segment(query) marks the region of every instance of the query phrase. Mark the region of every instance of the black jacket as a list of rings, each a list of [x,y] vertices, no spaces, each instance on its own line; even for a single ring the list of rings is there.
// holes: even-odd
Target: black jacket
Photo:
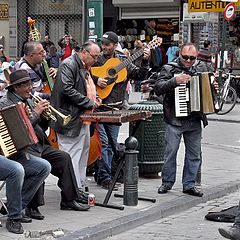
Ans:
[[[41,118],[39,114],[34,111],[34,104],[31,99],[28,99],[25,103],[29,106],[32,111],[33,118],[31,119],[30,120],[31,123],[34,129],[39,142],[36,144],[32,145],[32,146],[27,148],[27,152],[40,157],[43,150],[45,146],[50,145],[50,143],[43,129],[44,127],[40,124],[43,124],[45,127],[47,124],[44,119]],[[0,108],[2,108],[10,105],[15,104],[22,101],[19,98],[11,92],[8,91],[6,95],[0,100]]]
[[[182,118],[175,117],[175,91],[174,89],[178,86],[176,82],[176,77],[174,77],[174,74],[179,74],[183,72],[186,73],[194,74],[198,72],[207,72],[206,66],[202,62],[198,61],[189,69],[186,69],[181,63],[179,58],[177,58],[174,62],[164,65],[161,70],[158,76],[158,79],[155,85],[154,90],[157,96],[163,95],[164,97],[163,102],[164,118],[165,122],[172,125],[181,126],[181,119],[203,120],[203,123],[205,127],[207,125],[207,121],[206,116],[196,112],[192,113],[187,117]]]
[[[69,137],[75,137],[79,135],[81,128],[82,124],[79,117],[85,110],[93,108],[94,102],[93,100],[87,97],[86,80],[85,80],[88,76],[88,71],[84,67],[82,62],[76,52],[75,54],[64,60],[60,66],[58,72],[56,80],[51,96],[51,105],[56,109],[65,115],[71,115],[71,120],[68,124],[64,126],[62,119],[57,116],[58,121],[56,122],[51,121],[50,125],[57,133],[62,134]]]
[[[127,83],[129,79],[131,79],[141,81],[145,79],[146,79],[148,71],[149,65],[148,59],[147,61],[143,59],[142,62],[141,67],[138,67],[132,63],[128,63],[126,67],[127,71],[127,78],[122,81],[118,83],[114,83],[111,93],[102,101],[104,105],[105,104],[117,102],[121,102],[123,103],[126,90]],[[105,56],[102,51],[100,55],[98,62],[93,66],[103,66],[106,62],[108,60],[112,60],[105,57],[107,56]],[[115,50],[114,57],[120,59],[120,61],[122,61],[126,60],[126,56],[122,53]],[[98,78],[97,76],[93,76],[93,78],[96,85],[97,83]],[[112,67],[116,67],[113,63]]]

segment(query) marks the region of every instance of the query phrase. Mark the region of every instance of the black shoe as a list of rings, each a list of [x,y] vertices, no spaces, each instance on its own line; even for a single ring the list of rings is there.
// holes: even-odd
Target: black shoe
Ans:
[[[240,238],[240,226],[236,224],[233,225],[233,226],[226,228],[219,228],[218,230],[220,234],[224,237],[228,239],[237,240],[239,240]]]
[[[112,180],[106,180],[101,182],[101,187],[104,189],[109,190],[112,184]],[[118,189],[118,187],[114,186],[113,189],[113,191],[117,191]]]
[[[44,215],[41,214],[38,208],[26,208],[25,211],[25,215],[30,218],[38,220],[42,220],[44,219]]]
[[[70,202],[61,202],[60,205],[60,209],[63,210],[68,210],[83,211],[87,211],[90,207],[86,204],[82,204],[74,200]]]
[[[24,232],[23,228],[20,221],[18,220],[11,219],[7,219],[6,226],[7,230],[10,232],[17,234],[23,234]]]
[[[75,200],[78,202],[83,203],[85,204],[88,203],[88,194],[79,189],[79,195],[78,193],[79,197]]]
[[[171,189],[169,186],[162,184],[158,189],[158,193],[160,194],[164,194],[168,192],[168,190],[172,190]]]
[[[199,191],[196,187],[193,187],[187,190],[184,190],[183,193],[188,194],[193,196],[202,197],[203,195],[203,193]]]
[[[9,214],[8,213],[5,207],[3,205],[0,210],[0,214],[5,215]]]
[[[32,219],[28,217],[23,213],[22,214],[22,218],[18,220],[22,223],[31,223],[32,221]]]

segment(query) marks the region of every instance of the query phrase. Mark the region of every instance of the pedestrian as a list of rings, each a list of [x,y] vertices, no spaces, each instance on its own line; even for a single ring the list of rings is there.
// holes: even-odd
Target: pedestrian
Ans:
[[[49,52],[46,57],[46,61],[47,61],[49,67],[52,68],[58,68],[60,63],[60,59],[62,58],[64,54],[59,52],[57,52],[57,50],[55,46],[53,45],[54,46],[50,46],[49,51]]]
[[[66,115],[71,115],[71,119],[69,123],[64,126],[61,119],[56,122],[51,121],[51,127],[56,131],[59,147],[59,149],[69,153],[71,157],[75,175],[76,177],[78,188],[83,192],[86,188],[86,173],[90,141],[90,124],[87,122],[81,122],[79,116],[84,113],[91,112],[101,104],[101,100],[97,98],[95,86],[91,77],[90,70],[91,65],[97,61],[100,51],[99,47],[95,42],[88,41],[81,46],[79,52],[76,52],[71,56],[66,59],[60,64],[56,80],[51,97],[51,105]]]
[[[53,42],[49,40],[51,39],[50,38],[49,35],[45,35],[44,39],[45,40],[41,42],[41,43],[43,47],[47,54],[48,52],[49,54],[50,48],[51,46],[55,46]]]
[[[62,51],[64,54],[62,58],[62,60],[63,60],[72,55],[72,52],[76,47],[78,43],[76,41],[71,35],[67,34],[65,34],[58,42],[58,44],[62,50]]]
[[[211,41],[209,40],[205,40],[203,44],[204,44],[204,48],[200,51],[199,50],[197,59],[201,61],[206,65],[208,72],[213,72],[214,70],[213,64],[212,62],[212,58],[213,54],[210,52],[212,45]]]
[[[239,203],[238,208],[237,210],[235,220],[233,226],[228,227],[224,228],[220,228],[218,229],[220,234],[224,237],[228,239],[236,240],[240,240],[240,200]]]
[[[185,43],[181,48],[179,57],[174,62],[164,65],[159,73],[157,81],[155,85],[154,90],[157,96],[163,95],[164,120],[166,124],[165,137],[165,143],[164,164],[162,170],[162,183],[158,190],[158,194],[166,194],[173,186],[176,179],[176,158],[182,136],[185,144],[185,158],[182,179],[183,189],[183,193],[198,197],[202,197],[203,193],[196,188],[195,184],[198,170],[201,163],[201,140],[202,132],[201,121],[203,122],[204,128],[207,124],[207,117],[199,112],[192,112],[186,117],[175,117],[175,88],[181,84],[188,83],[191,79],[190,75],[199,72],[207,72],[206,65],[200,61],[196,60],[198,51],[196,46],[191,43]]]
[[[144,80],[147,74],[149,68],[149,64],[148,60],[150,55],[150,48],[144,48],[144,53],[141,65],[142,66],[138,67],[132,63],[127,64],[126,68],[127,72],[127,76],[117,83],[113,82],[111,87],[106,78],[100,77],[97,75],[97,71],[92,71],[94,81],[96,85],[99,90],[101,89],[105,96],[101,96],[105,99],[102,101],[105,106],[109,104],[122,109],[124,101],[125,93],[127,84],[129,79],[140,80],[138,81]],[[111,169],[113,153],[111,143],[112,142],[116,148],[117,141],[120,125],[111,123],[106,123],[102,124],[99,124],[99,130],[102,146],[102,158],[98,161],[98,165],[97,182],[103,188],[108,190],[112,184],[112,180]],[[117,58],[121,61],[126,60],[126,56],[121,52],[117,51],[116,49],[118,45],[118,37],[116,33],[110,31],[103,34],[101,41],[102,45],[102,51],[94,66],[96,66],[98,70],[100,66],[104,70],[104,65],[107,61],[111,61],[112,58]],[[96,111],[109,111],[109,108],[102,106]],[[112,140],[109,140],[109,136],[111,136]],[[108,130],[109,135],[106,134]],[[100,93],[99,91],[99,96],[101,97]]]
[[[23,102],[30,109],[32,117],[31,116],[30,121],[33,126],[36,135],[38,139],[38,143],[35,144],[27,149],[26,152],[34,156],[46,159],[51,165],[51,173],[58,178],[58,185],[61,190],[61,197],[60,210],[69,210],[84,211],[89,209],[89,207],[77,201],[81,196],[78,190],[75,177],[71,160],[69,154],[58,149],[54,149],[49,142],[44,130],[44,127],[48,125],[48,121],[41,115],[49,109],[49,104],[47,100],[42,100],[34,103],[30,98],[30,94],[32,90],[32,83],[27,71],[23,69],[19,69],[10,74],[10,83],[7,88],[8,90],[7,94],[1,99],[0,104],[1,108],[20,102]],[[28,217],[39,220],[43,220],[44,217],[39,210],[39,206],[44,205],[44,183],[26,208],[25,213]]]

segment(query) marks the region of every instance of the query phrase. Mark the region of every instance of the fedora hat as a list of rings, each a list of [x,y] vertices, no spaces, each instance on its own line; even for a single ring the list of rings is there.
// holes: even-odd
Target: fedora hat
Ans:
[[[19,69],[13,72],[9,75],[9,85],[5,88],[8,88],[14,85],[24,82],[31,80],[30,76],[29,78],[29,72],[28,74],[27,70],[23,69]]]

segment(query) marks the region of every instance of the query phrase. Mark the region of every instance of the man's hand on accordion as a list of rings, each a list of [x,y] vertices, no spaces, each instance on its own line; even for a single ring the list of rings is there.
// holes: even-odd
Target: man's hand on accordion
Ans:
[[[191,79],[191,76],[187,74],[182,73],[174,76],[176,76],[176,83],[179,84],[184,84],[188,83]]]
[[[32,112],[29,106],[28,106],[24,103],[20,103],[22,104],[29,119],[31,119],[33,116]]]

